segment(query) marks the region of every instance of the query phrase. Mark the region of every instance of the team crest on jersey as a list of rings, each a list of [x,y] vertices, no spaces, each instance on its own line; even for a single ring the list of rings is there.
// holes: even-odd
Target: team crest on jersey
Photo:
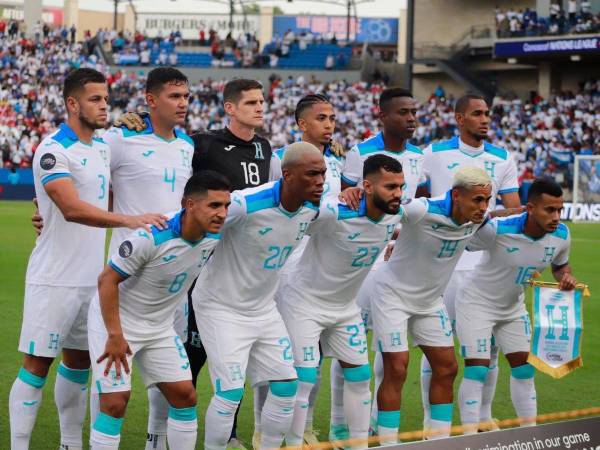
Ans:
[[[132,243],[128,240],[126,240],[120,245],[119,250],[119,255],[123,258],[127,258],[132,255],[133,248]]]
[[[47,153],[42,156],[40,160],[40,164],[41,168],[45,170],[49,170],[53,168],[56,164],[56,158],[53,154],[49,153]]]

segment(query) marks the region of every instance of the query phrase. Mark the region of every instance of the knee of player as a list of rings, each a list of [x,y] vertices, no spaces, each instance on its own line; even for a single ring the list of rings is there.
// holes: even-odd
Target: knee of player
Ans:
[[[396,357],[389,358],[388,363],[384,363],[384,380],[389,377],[392,381],[402,383],[406,380],[407,374],[407,363],[403,359]],[[390,353],[390,355],[400,355],[395,353]]]
[[[182,389],[176,394],[176,398],[172,399],[175,400],[169,403],[176,408],[181,408],[195,406],[197,401],[196,392],[191,382],[188,389],[187,385],[186,388]]]
[[[111,417],[118,418],[122,418],[125,414],[126,409],[130,396],[130,391],[126,391],[122,392],[107,394],[101,394],[100,404],[100,408],[102,412]]]
[[[277,381],[269,381],[269,389],[272,395],[279,397],[288,398],[295,397],[297,392],[298,386],[298,379],[289,379],[291,380]]]
[[[439,361],[432,365],[432,376],[439,378],[449,378],[454,379],[458,372],[458,364],[455,358],[449,358],[443,361]]]

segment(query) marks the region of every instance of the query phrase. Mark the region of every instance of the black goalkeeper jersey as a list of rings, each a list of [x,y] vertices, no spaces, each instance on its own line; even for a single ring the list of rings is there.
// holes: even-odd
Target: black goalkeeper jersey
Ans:
[[[242,140],[233,134],[228,128],[220,130],[197,133],[191,136],[194,142],[194,154],[192,163],[193,171],[206,170],[214,170],[228,177],[232,185],[232,191],[260,185],[269,181],[269,176],[272,153],[270,143],[265,139],[255,134],[251,141]]]

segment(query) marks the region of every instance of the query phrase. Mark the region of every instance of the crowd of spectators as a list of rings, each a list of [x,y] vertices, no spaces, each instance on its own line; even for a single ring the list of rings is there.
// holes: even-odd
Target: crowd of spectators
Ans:
[[[28,167],[36,148],[42,137],[64,120],[65,113],[60,88],[65,74],[76,67],[92,67],[107,73],[111,96],[111,121],[126,111],[144,110],[143,76],[135,72],[111,71],[97,61],[95,55],[87,56],[85,43],[72,43],[59,35],[49,36],[37,44],[32,39],[0,37],[0,146],[4,167]],[[523,179],[541,176],[551,176],[566,184],[571,182],[573,153],[600,153],[600,81],[590,80],[582,84],[578,93],[561,93],[544,100],[538,97],[526,102],[514,97],[498,97],[494,99],[490,140],[513,151]],[[384,86],[376,83],[338,81],[322,83],[314,78],[283,79],[273,75],[266,90],[267,104],[263,134],[277,147],[299,139],[293,113],[297,101],[308,92],[323,93],[330,97],[336,109],[337,127],[334,138],[347,148],[378,131],[376,100]],[[433,141],[452,137],[457,131],[452,107],[454,100],[440,86],[431,97],[419,105],[417,129],[412,143],[423,146]],[[207,79],[191,85],[191,98],[187,126],[188,133],[200,130],[221,128],[227,124],[221,102],[224,81]]]
[[[566,11],[559,0],[552,0],[548,17],[539,17],[536,10],[528,8],[504,10],[496,7],[495,12],[496,33],[499,38],[515,37],[546,36],[570,34],[588,34],[600,32],[600,13],[594,15],[592,11],[591,2],[587,0],[568,0]]]

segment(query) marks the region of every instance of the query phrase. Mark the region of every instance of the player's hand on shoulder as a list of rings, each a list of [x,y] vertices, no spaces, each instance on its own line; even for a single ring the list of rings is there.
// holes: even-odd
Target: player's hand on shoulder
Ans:
[[[41,215],[40,214],[38,206],[37,198],[33,198],[33,202],[36,208],[31,218],[32,226],[33,226],[35,231],[38,236],[41,234],[43,227],[43,219]]]
[[[128,375],[130,372],[130,368],[127,359],[127,355],[131,355],[132,352],[128,343],[122,334],[109,334],[105,346],[104,353],[95,361],[100,364],[103,360],[107,360],[106,366],[104,372],[104,376],[108,376],[109,373],[113,364],[115,365],[116,378],[120,380],[122,371],[123,369]]]
[[[576,278],[571,274],[569,273],[564,273],[559,283],[559,289],[562,290],[569,291],[575,289],[577,282]]]
[[[132,216],[126,216],[125,227],[132,229],[144,228],[148,231],[151,231],[149,227],[154,226],[160,230],[166,228],[166,224],[168,219],[165,215],[156,213],[147,213],[142,215]]]
[[[116,127],[124,127],[130,130],[134,130],[139,132],[144,130],[147,128],[147,124],[145,123],[144,118],[147,117],[147,113],[126,112],[121,116],[115,120],[114,125]]]
[[[342,201],[352,209],[357,210],[359,209],[360,202],[363,195],[363,190],[358,187],[350,187],[341,192],[339,196],[340,201]]]
[[[338,157],[342,157],[345,156],[346,151],[340,142],[335,140],[332,140],[330,144],[330,149],[333,154]]]
[[[394,249],[395,242],[391,242],[386,246],[384,256],[384,261],[388,261],[390,258]]]

